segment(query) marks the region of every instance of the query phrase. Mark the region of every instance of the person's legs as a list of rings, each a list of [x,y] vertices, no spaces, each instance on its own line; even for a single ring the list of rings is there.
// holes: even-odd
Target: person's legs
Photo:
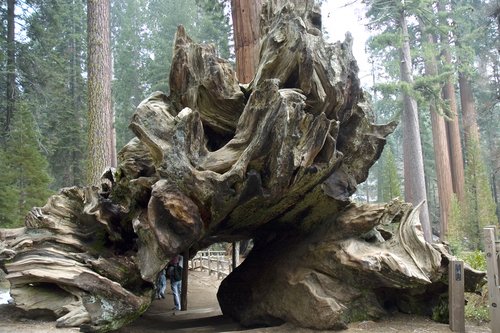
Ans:
[[[159,289],[158,298],[165,298],[166,282],[166,278],[164,274],[160,277],[160,282]]]
[[[174,303],[176,311],[181,309],[180,301],[181,291],[181,281],[176,281],[171,283],[171,287],[173,294]]]

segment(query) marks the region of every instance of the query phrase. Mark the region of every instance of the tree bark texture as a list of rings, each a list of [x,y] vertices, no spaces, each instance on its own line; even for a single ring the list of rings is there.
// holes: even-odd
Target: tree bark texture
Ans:
[[[446,113],[449,119],[446,123],[447,136],[450,156],[451,171],[453,186],[453,191],[456,195],[458,200],[461,204],[464,204],[465,196],[465,189],[464,191],[465,182],[464,163],[463,152],[460,134],[458,111],[454,85],[451,77],[445,83],[443,90],[443,99],[449,103],[449,109]],[[449,39],[446,34],[442,34],[441,37],[442,52],[445,63],[448,66],[452,66],[452,62],[449,43]],[[443,14],[446,10],[442,0],[438,4],[438,11]],[[448,23],[442,22],[444,24]]]
[[[438,193],[440,216],[440,236],[441,240],[446,240],[448,228],[448,222],[451,210],[451,198],[450,194],[453,193],[450,162],[447,136],[445,120],[438,112],[437,103],[434,101],[430,101],[430,110],[432,131],[434,155],[435,159]],[[425,74],[431,76],[438,76],[438,71],[437,62],[435,58],[425,58]],[[428,44],[435,46],[435,42],[432,34],[426,32],[426,28],[424,22],[419,19],[419,25],[424,36]]]
[[[370,107],[360,86],[350,38],[342,43],[326,44],[321,37],[319,7],[308,1],[294,3],[273,0],[263,5],[264,31],[259,64],[251,84],[240,85],[229,61],[218,58],[213,46],[194,44],[182,26],[177,29],[170,78],[170,94],[155,92],[140,104],[132,118],[130,126],[136,137],[119,151],[119,166],[104,173],[99,186],[65,188],[50,198],[44,207],[33,208],[26,218],[26,228],[0,230],[0,265],[7,273],[16,306],[29,311],[43,308],[57,316],[57,326],[79,326],[86,331],[113,330],[133,320],[147,309],[152,302],[153,284],[158,273],[174,254],[186,253],[190,256],[214,243],[253,239],[255,244],[248,258],[229,275],[217,295],[223,312],[248,325],[272,325],[288,321],[300,326],[327,329],[344,327],[349,321],[378,318],[388,310],[383,305],[392,304],[402,312],[430,311],[446,288],[449,256],[443,244],[430,244],[424,240],[418,215],[419,208],[399,201],[383,204],[358,205],[349,200],[358,184],[366,180],[369,169],[381,154],[386,138],[397,124],[376,125],[372,123]],[[472,290],[483,274],[467,269]]]
[[[253,78],[259,61],[260,39],[260,26],[261,0],[231,0],[234,40],[235,44],[236,64],[236,72],[239,82],[244,83],[249,83]]]
[[[417,104],[414,98],[408,92],[403,92],[403,96],[404,104],[402,122],[403,128],[403,152],[404,174],[404,186],[405,200],[416,205],[422,203],[420,216],[425,238],[429,243],[432,239],[432,235],[428,210],[423,160]],[[410,51],[408,30],[406,22],[405,12],[401,11],[399,24],[402,31],[403,43],[400,49],[400,56],[401,60],[400,64],[401,76],[401,80],[409,84],[413,84],[413,78],[411,72],[412,61]]]
[[[111,61],[110,38],[110,13],[109,0],[91,0],[87,1],[88,57],[88,148],[86,178],[88,183],[96,185],[100,183],[100,177],[106,168],[112,165],[112,131],[111,84]]]
[[[449,113],[450,119],[445,123],[446,127],[447,137],[450,155],[450,160],[452,175],[453,187],[453,191],[456,195],[459,202],[464,204],[465,196],[465,191],[464,189],[465,183],[464,162],[462,146],[460,135],[459,119],[454,86],[450,79],[445,84],[443,88],[443,99],[449,103]]]
[[[477,116],[473,94],[470,79],[467,74],[463,72],[459,72],[459,81],[460,95],[462,111],[462,120],[464,132],[464,139],[466,146],[471,142],[479,143],[480,141],[478,124],[477,123]]]
[[[6,112],[4,122],[4,131],[8,133],[14,112],[15,104],[16,81],[15,49],[15,8],[16,0],[8,0],[7,3],[7,62],[6,66],[7,72],[6,78],[7,82],[6,87]]]

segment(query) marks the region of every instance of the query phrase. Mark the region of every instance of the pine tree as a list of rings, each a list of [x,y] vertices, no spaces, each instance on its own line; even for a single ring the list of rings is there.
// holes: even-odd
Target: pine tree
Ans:
[[[114,69],[113,94],[116,114],[117,146],[121,147],[131,139],[133,135],[128,128],[131,116],[138,104],[148,95],[157,90],[168,92],[168,78],[172,57],[173,39],[178,25],[182,24],[188,33],[195,41],[205,43],[214,43],[221,57],[228,58],[230,54],[229,50],[230,30],[229,19],[227,13],[228,0],[188,0],[184,1],[164,0],[126,0],[112,2],[112,30]]]
[[[401,148],[402,135],[400,126],[398,126],[391,136],[389,136],[383,152],[377,164],[377,202],[386,202],[398,196],[402,197],[401,190],[403,168]],[[376,89],[381,89],[379,94],[385,98],[374,100],[374,109],[378,123],[386,123],[399,120],[402,106],[400,100],[392,97],[390,92],[384,91],[383,87],[377,85]]]
[[[15,38],[15,12],[16,0],[7,0],[7,33],[6,46],[7,50],[6,69],[6,95],[5,95],[7,103],[6,102],[5,117],[3,123],[3,130],[6,136],[8,134],[15,108],[16,90],[16,72],[15,55],[16,51]]]
[[[41,134],[41,146],[45,149],[54,181],[52,185],[53,189],[69,186],[84,184],[83,175],[85,143],[85,115],[86,107],[85,98],[86,88],[83,74],[85,59],[85,9],[81,1],[63,0],[51,3],[40,0],[31,0],[31,10],[24,13],[22,17],[25,23],[25,32],[28,37],[19,52],[19,79],[23,92],[22,97],[30,111],[35,115],[37,127]]]
[[[214,44],[220,57],[226,59],[230,59],[231,57],[229,44],[231,39],[230,37],[232,28],[229,21],[229,17],[227,14],[230,0],[196,0],[196,3],[200,10],[198,12],[198,20],[200,28],[196,36],[200,43],[210,43]]]
[[[468,241],[467,236],[467,223],[464,208],[466,207],[461,204],[456,195],[452,195],[451,202],[450,216],[448,232],[448,240],[453,254],[457,255],[462,251],[467,249],[465,247]]]
[[[6,61],[7,39],[7,28],[6,21],[7,23],[6,15],[7,11],[6,6],[6,2],[2,1],[0,4],[0,73],[6,73]],[[0,100],[0,144],[5,133],[4,129],[5,125],[5,119],[7,112],[7,100],[3,97],[6,93],[7,79],[0,79],[0,93],[2,97]]]
[[[146,90],[146,94],[156,91],[168,92],[168,81],[173,48],[173,40],[178,25],[183,25],[188,33],[196,40],[196,31],[200,28],[196,28],[196,24],[197,8],[194,0],[179,1],[173,0],[150,0],[146,2],[145,23],[144,48],[148,50],[148,58],[145,59],[144,70],[147,80],[145,86]]]
[[[144,74],[146,57],[148,52],[144,48],[144,34],[141,30],[141,27],[146,24],[145,13],[145,7],[142,0],[128,0],[124,1],[113,1],[111,10],[112,18],[112,48],[114,65],[113,86],[112,90],[116,120],[117,148],[122,147],[135,136],[128,128],[131,116],[140,102],[146,97],[145,86],[145,78]]]
[[[13,204],[10,209],[1,212],[0,220],[7,226],[21,225],[23,218],[32,207],[42,205],[51,193],[49,189],[49,185],[52,180],[48,174],[48,164],[46,159],[41,153],[39,149],[39,137],[35,130],[33,117],[24,105],[19,102],[17,111],[13,118],[11,130],[2,155],[4,159],[6,172],[1,177],[0,184],[5,192],[0,200],[2,205]]]
[[[372,20],[372,24],[375,28],[384,29],[381,39],[386,39],[387,44],[395,48],[399,54],[399,69],[400,83],[399,87],[403,100],[403,110],[402,117],[403,133],[404,179],[405,199],[415,205],[422,203],[420,210],[420,219],[426,240],[431,242],[431,230],[427,200],[422,147],[420,135],[420,128],[417,102],[412,91],[414,83],[412,69],[412,63],[410,43],[410,34],[407,19],[412,12],[418,14],[425,1],[417,0],[401,2],[394,0],[389,1],[383,0],[366,1],[369,7],[367,14]]]
[[[478,142],[470,142],[466,145],[472,149],[467,149],[466,158],[465,180],[466,200],[465,215],[467,223],[465,229],[468,236],[469,249],[474,250],[482,247],[482,230],[485,226],[495,224],[497,220],[495,213],[496,209],[485,169],[484,160],[481,156],[481,153]]]
[[[392,149],[390,145],[386,145],[384,151],[380,160],[379,161],[380,165],[381,173],[378,186],[379,190],[379,195],[378,202],[388,202],[393,199],[397,197],[401,197],[401,185]]]
[[[0,165],[2,165],[2,171],[0,174],[0,228],[12,227],[20,225],[19,217],[16,209],[19,196],[19,192],[15,185],[16,181],[14,177],[14,170],[4,146],[0,147]]]

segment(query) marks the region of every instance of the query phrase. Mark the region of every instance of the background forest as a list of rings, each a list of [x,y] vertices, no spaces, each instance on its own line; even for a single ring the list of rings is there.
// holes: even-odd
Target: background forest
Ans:
[[[372,68],[372,85],[366,88],[372,99],[374,121],[380,124],[397,118],[402,123],[390,138],[382,156],[371,170],[368,180],[357,188],[356,200],[371,202],[386,202],[398,196],[412,202],[426,200],[428,220],[421,221],[437,237],[449,240],[455,250],[473,250],[481,247],[481,227],[499,222],[500,117],[500,0],[358,0],[365,8],[371,34],[366,48]],[[0,4],[0,93],[0,143],[0,227],[21,226],[26,213],[33,206],[43,205],[49,195],[62,187],[87,184],[85,170],[88,149],[87,50],[87,3],[81,0],[6,0]],[[195,41],[214,43],[222,58],[235,60],[231,20],[231,0],[110,0],[110,26],[112,62],[112,106],[115,138],[109,138],[119,151],[133,136],[128,127],[129,120],[137,105],[153,91],[167,91],[173,39],[177,25],[182,24]],[[422,189],[414,199],[410,188]],[[423,166],[422,170],[417,169],[420,160]]]

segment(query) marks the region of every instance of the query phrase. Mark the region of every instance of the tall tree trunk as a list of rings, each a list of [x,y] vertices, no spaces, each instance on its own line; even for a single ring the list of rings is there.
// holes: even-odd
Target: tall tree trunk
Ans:
[[[475,107],[473,94],[470,79],[467,74],[463,72],[459,72],[459,79],[460,97],[462,109],[462,120],[464,131],[464,137],[466,146],[471,142],[479,143],[479,131],[477,123],[477,115]]]
[[[80,65],[78,61],[77,44],[76,35],[77,37],[77,29],[75,20],[74,11],[72,12],[71,29],[73,35],[69,43],[70,47],[70,67],[69,90],[70,95],[71,99],[71,106],[73,114],[76,116],[76,111],[78,108],[77,97],[77,75],[80,75],[79,71]],[[68,157],[70,157],[69,166],[64,171],[63,179],[65,184],[76,184],[75,179],[75,148]],[[72,144],[76,143],[78,139],[74,138]],[[74,6],[74,1],[72,1],[72,6]]]
[[[456,195],[459,202],[464,204],[465,196],[464,186],[465,182],[463,149],[460,136],[460,132],[458,112],[456,98],[455,88],[451,78],[449,78],[443,87],[443,99],[448,102],[449,110],[447,113],[450,119],[446,123],[447,136],[449,148],[451,170],[453,186],[453,191]],[[444,51],[446,64],[451,64],[451,56],[449,50]]]
[[[117,167],[116,137],[115,120],[115,111],[112,102],[111,82],[113,74],[113,65],[111,51],[111,4],[110,0],[103,1],[107,4],[107,17],[108,19],[106,25],[108,37],[107,44],[107,53],[106,60],[108,63],[108,68],[110,68],[108,76],[109,80],[109,84],[110,110],[109,108],[110,126],[109,139],[111,159],[110,164],[111,167]]]
[[[4,123],[4,130],[6,134],[9,131],[15,107],[16,76],[15,55],[15,0],[8,0],[7,4],[7,71],[6,80],[7,78],[6,93],[6,99],[7,103],[6,108],[6,113]]]
[[[404,180],[405,200],[415,205],[422,203],[420,210],[420,220],[426,241],[431,242],[432,237],[425,184],[424,168],[418,116],[418,108],[415,100],[409,93],[403,92],[404,105],[402,121],[403,129],[403,150]],[[402,31],[403,43],[400,49],[400,61],[401,80],[411,85],[414,81],[411,72],[411,65],[412,65],[407,24],[404,9],[400,14],[399,24]]]
[[[110,117],[110,140],[109,140],[111,156],[110,166],[112,167],[116,167],[117,165],[116,139],[115,116],[115,110],[113,106],[109,115]]]
[[[236,71],[239,82],[244,83],[252,82],[259,59],[260,41],[260,26],[261,0],[231,0],[234,36],[236,59]]]
[[[88,55],[88,147],[86,179],[89,184],[98,184],[101,175],[105,168],[112,165],[112,151],[110,142],[112,125],[111,118],[112,111],[111,104],[111,63],[110,40],[110,25],[109,0],[87,0]]]
[[[430,111],[432,131],[435,162],[435,169],[437,180],[438,195],[440,215],[440,239],[445,240],[447,236],[448,224],[451,208],[451,198],[450,193],[453,193],[448,144],[445,121],[443,117],[438,114],[438,108],[435,102],[430,102]],[[434,77],[438,75],[437,61],[433,55],[425,58],[425,73],[427,76]],[[419,19],[419,24],[423,37],[432,48],[436,50],[436,44],[432,35],[426,32],[426,27],[423,21]]]
[[[435,105],[431,104],[430,108],[434,151],[439,199],[440,213],[440,224],[441,228],[440,239],[445,240],[447,236],[448,226],[448,222],[450,214],[451,204],[451,194],[453,191],[450,162],[445,120],[438,113]]]
[[[442,90],[444,100],[448,102],[449,108],[446,113],[449,119],[445,124],[446,125],[447,137],[449,149],[453,191],[461,204],[465,204],[465,193],[464,186],[465,182],[464,167],[464,160],[461,140],[457,105],[455,89],[451,76],[445,83]],[[442,54],[446,65],[450,67],[452,66],[452,61],[449,43],[449,36],[445,33],[441,33],[441,40]],[[446,10],[444,1],[440,1],[438,4],[438,9],[442,18],[441,24],[446,25],[448,24],[446,20]]]

